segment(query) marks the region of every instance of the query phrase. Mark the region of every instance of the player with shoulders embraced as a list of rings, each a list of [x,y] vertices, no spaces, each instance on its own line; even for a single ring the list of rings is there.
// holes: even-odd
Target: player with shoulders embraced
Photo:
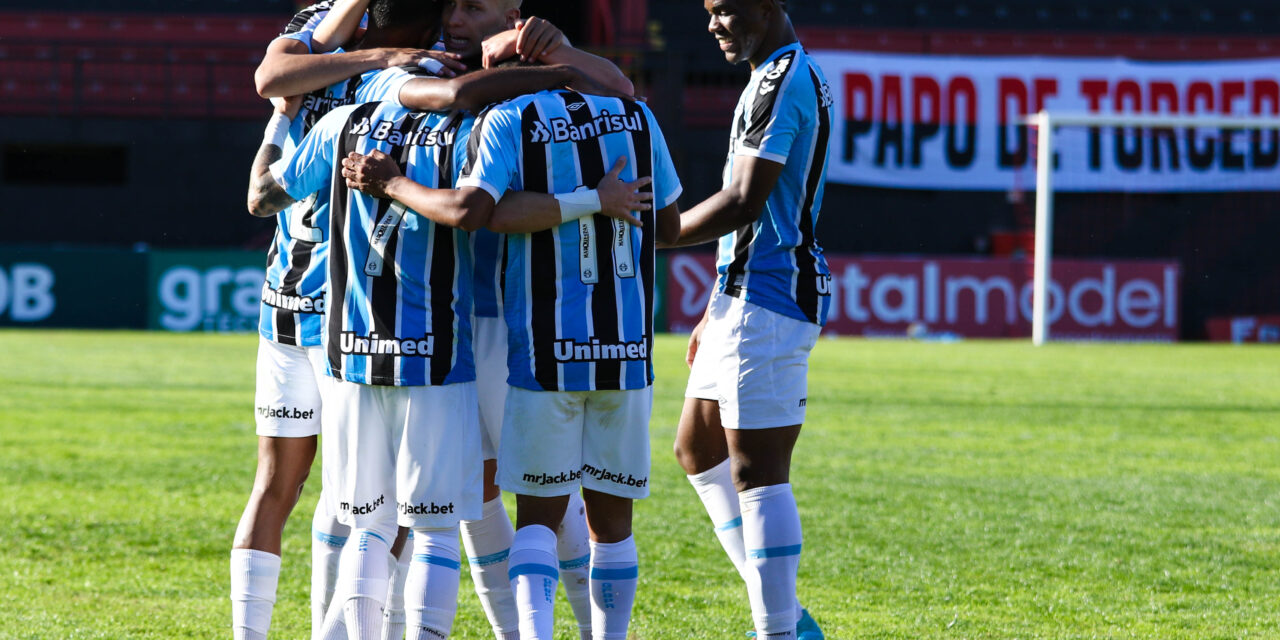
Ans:
[[[459,187],[480,188],[491,201],[504,202],[521,193],[575,192],[603,176],[615,157],[625,158],[628,178],[652,179],[653,208],[633,223],[591,214],[534,233],[506,227],[503,311],[507,327],[509,376],[498,464],[499,485],[517,495],[517,528],[509,556],[509,575],[520,616],[520,637],[526,640],[548,640],[552,637],[554,596],[559,580],[556,532],[571,496],[581,491],[591,536],[589,570],[592,639],[619,640],[626,638],[638,580],[638,555],[631,528],[633,501],[649,495],[648,423],[651,410],[654,253],[657,241],[672,242],[678,237],[680,184],[657,122],[644,104],[568,91],[548,91],[511,100],[486,110],[477,121]],[[566,211],[591,206],[568,198]]]
[[[717,280],[706,313],[690,337],[687,358],[691,371],[675,444],[675,454],[708,511],[720,541],[746,583],[757,638],[817,640],[824,636],[796,597],[796,581],[802,545],[800,520],[790,481],[791,456],[806,411],[808,357],[817,340],[830,305],[830,272],[814,233],[823,196],[832,114],[830,91],[820,69],[800,45],[786,13],[785,0],[703,0],[710,17],[709,27],[729,63],[749,62],[753,72],[734,113],[722,190],[682,214],[681,237],[670,246],[687,246],[718,240]]]

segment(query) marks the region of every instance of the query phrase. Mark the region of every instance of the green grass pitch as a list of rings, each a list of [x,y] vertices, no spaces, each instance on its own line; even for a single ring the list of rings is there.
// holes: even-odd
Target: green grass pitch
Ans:
[[[1280,638],[1280,349],[1219,346],[1053,345],[1039,350],[1018,342],[921,343],[823,339],[812,358],[808,420],[792,472],[805,529],[800,596],[833,640],[860,638],[1223,638]],[[94,332],[0,331],[0,577],[0,638],[229,638],[227,551],[255,469],[252,400],[256,337]],[[750,624],[744,589],[717,545],[708,520],[669,452],[686,375],[682,336],[660,338],[655,351],[659,375],[653,424],[654,495],[636,508],[642,582],[632,627],[636,639],[740,638]],[[272,638],[306,638],[308,633],[309,523],[318,483],[311,484],[286,531],[285,555]],[[454,638],[490,638],[465,570]],[[558,614],[558,637],[573,638],[563,602]]]

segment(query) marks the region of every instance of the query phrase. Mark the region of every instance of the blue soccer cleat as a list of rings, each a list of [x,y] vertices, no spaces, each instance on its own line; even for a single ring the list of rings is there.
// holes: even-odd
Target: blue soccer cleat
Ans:
[[[825,640],[825,637],[819,626],[806,609],[802,609],[802,615],[797,624],[796,634],[797,640]],[[758,634],[753,630],[746,632],[746,638],[756,638]]]
[[[797,640],[825,640],[825,636],[816,622],[806,609],[802,609],[802,615],[797,624]]]

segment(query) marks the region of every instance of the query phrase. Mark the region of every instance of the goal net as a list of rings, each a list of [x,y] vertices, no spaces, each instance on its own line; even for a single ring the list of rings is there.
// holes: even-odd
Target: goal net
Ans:
[[[1280,118],[1264,118],[1125,114],[1107,115],[1042,111],[1026,118],[1035,142],[1035,225],[1032,302],[1032,339],[1037,346],[1051,339],[1082,339],[1088,335],[1055,332],[1055,324],[1069,305],[1089,306],[1091,315],[1126,314],[1143,322],[1179,314],[1198,324],[1214,313],[1248,313],[1280,307],[1280,251],[1274,248],[1280,234]],[[1102,281],[1090,290],[1065,292],[1054,283],[1054,257],[1063,257],[1064,243],[1067,255],[1103,251],[1123,257],[1172,259],[1182,263],[1187,295],[1176,298],[1190,307],[1182,314],[1159,288],[1177,289],[1179,283],[1138,281],[1117,291]]]

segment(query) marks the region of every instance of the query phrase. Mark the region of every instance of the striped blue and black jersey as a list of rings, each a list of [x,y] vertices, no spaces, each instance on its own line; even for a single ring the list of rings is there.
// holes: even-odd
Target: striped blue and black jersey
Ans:
[[[501,287],[504,269],[505,238],[500,234],[482,228],[472,233],[472,244],[475,261],[474,284],[475,315],[480,317],[497,318],[501,311]]]
[[[337,2],[327,0],[322,2],[315,3],[297,12],[278,37],[296,40],[306,45],[309,51],[313,51],[313,36],[316,29]],[[361,27],[367,26],[367,13],[361,23]]]
[[[277,215],[277,228],[268,257],[258,330],[264,338],[284,344],[315,347],[321,343],[326,244],[324,231],[328,206],[328,192],[322,190],[303,199],[293,206]],[[300,112],[293,118],[283,151],[286,156],[292,153],[310,130],[322,117],[338,106],[385,100],[398,101],[399,90],[407,81],[426,73],[418,68],[391,68],[367,72],[303,96]]]
[[[538,233],[507,235],[502,307],[509,331],[509,384],[526,389],[557,391],[625,390],[646,388],[654,378],[651,364],[656,218],[653,210],[642,214],[642,229],[601,215],[587,216]],[[644,104],[563,91],[532,94],[490,108],[478,119],[470,139],[467,164],[457,185],[482,187],[497,200],[509,189],[549,193],[565,193],[595,186],[619,157],[628,158],[622,180],[653,176],[654,211],[672,205],[682,189],[658,123]]]
[[[329,281],[324,339],[329,375],[361,384],[405,386],[442,385],[475,380],[471,322],[472,309],[471,282],[473,265],[468,236],[464,231],[439,225],[398,204],[349,189],[342,178],[340,160],[352,151],[366,154],[378,149],[395,159],[407,177],[429,187],[449,187],[460,152],[454,145],[465,119],[460,115],[413,112],[393,103],[385,102],[337,108],[318,123],[297,151],[272,167],[273,176],[294,197],[303,197],[320,189],[329,190],[331,201],[328,228],[331,238],[328,266]]]
[[[833,113],[830,90],[817,63],[812,60],[798,42],[776,50],[767,62],[757,67],[739,101],[733,119],[731,145],[724,173],[724,187],[730,186],[735,156],[753,156],[781,164],[785,166],[758,220],[720,239],[717,264],[719,291],[789,317],[821,325],[825,323],[830,304],[830,272],[815,232],[823,197]]]

